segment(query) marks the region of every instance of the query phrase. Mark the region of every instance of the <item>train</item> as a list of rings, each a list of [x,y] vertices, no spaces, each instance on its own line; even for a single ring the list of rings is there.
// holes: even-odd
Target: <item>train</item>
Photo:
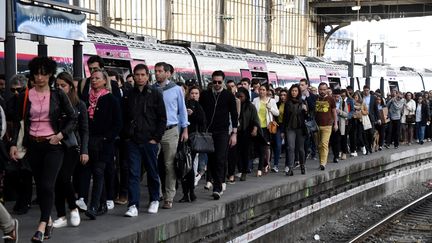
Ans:
[[[347,63],[338,63],[328,62],[317,57],[287,56],[232,47],[224,45],[225,51],[216,50],[217,44],[202,43],[198,45],[192,45],[188,42],[178,41],[149,42],[99,33],[88,33],[88,41],[83,42],[83,54],[84,76],[89,76],[89,72],[86,62],[91,55],[100,55],[104,60],[106,69],[113,70],[126,77],[138,63],[144,63],[152,70],[156,62],[167,62],[175,67],[175,74],[173,78],[177,81],[194,82],[205,88],[211,80],[211,75],[214,70],[221,70],[225,72],[227,80],[233,80],[237,82],[242,78],[258,79],[263,82],[267,82],[274,87],[289,87],[303,78],[307,79],[312,86],[317,86],[322,82],[327,82],[331,88],[337,87],[344,88],[350,84],[350,80],[354,80],[354,89],[361,89],[366,82],[364,65],[355,64],[353,73],[350,78]],[[431,70],[418,71],[408,68],[398,68],[382,65],[372,65],[372,75],[370,79],[370,87],[372,91],[384,87],[384,92],[388,93],[395,88],[403,92],[407,91],[416,92],[424,90],[432,90],[432,74]],[[72,41],[46,37],[45,41],[48,46],[48,55],[57,61],[61,70],[72,71]],[[28,40],[17,38],[17,56],[18,72],[27,72],[27,62],[37,55],[38,43]],[[0,67],[4,66],[4,47],[0,43]]]

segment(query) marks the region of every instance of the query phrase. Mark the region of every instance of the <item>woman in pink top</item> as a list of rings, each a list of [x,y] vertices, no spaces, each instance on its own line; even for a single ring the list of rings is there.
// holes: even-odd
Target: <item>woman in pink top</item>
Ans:
[[[24,120],[24,135],[23,144],[27,149],[27,157],[32,170],[36,185],[37,195],[41,212],[40,221],[36,232],[30,241],[35,242],[40,242],[51,237],[52,229],[52,221],[50,216],[54,201],[54,187],[57,175],[62,165],[64,149],[60,141],[72,132],[76,124],[76,120],[77,116],[68,98],[64,92],[50,87],[50,82],[54,81],[54,75],[56,71],[56,62],[49,58],[45,57],[36,57],[29,63],[30,75],[34,82],[34,87],[20,95],[19,100],[19,108],[15,117],[15,123],[16,127],[20,127],[20,120]],[[16,129],[14,134],[13,145],[10,149],[10,157],[17,162],[18,156],[18,151],[16,145],[19,129]]]

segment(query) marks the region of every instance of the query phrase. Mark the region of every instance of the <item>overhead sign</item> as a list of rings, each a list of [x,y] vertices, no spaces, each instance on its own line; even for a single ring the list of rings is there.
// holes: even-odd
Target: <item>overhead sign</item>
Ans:
[[[5,40],[6,34],[6,1],[0,1],[0,41],[1,41]]]
[[[16,2],[16,31],[19,32],[41,35],[73,40],[78,40],[85,41],[87,36],[86,14],[75,14],[54,9],[24,4]]]

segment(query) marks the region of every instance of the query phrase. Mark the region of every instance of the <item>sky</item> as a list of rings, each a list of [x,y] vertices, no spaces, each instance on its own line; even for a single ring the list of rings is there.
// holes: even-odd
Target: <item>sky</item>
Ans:
[[[367,39],[371,40],[371,43],[384,43],[384,56],[385,62],[397,67],[403,66],[412,67],[418,69],[427,68],[432,69],[432,35],[432,16],[427,17],[405,18],[367,22],[354,22],[349,26],[343,28],[332,35],[332,37],[343,39],[353,39],[355,48],[359,54],[356,54],[356,62],[362,62],[365,57]],[[329,42],[326,46],[325,57],[335,60],[342,60],[349,59],[350,49],[345,42],[345,46],[332,45]],[[374,45],[371,47],[372,57],[376,54],[378,62],[381,62],[381,53],[379,45]]]

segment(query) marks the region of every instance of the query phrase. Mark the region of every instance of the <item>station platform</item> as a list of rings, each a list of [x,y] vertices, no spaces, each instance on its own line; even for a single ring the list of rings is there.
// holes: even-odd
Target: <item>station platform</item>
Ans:
[[[192,203],[174,203],[173,208],[168,210],[160,208],[158,214],[153,215],[146,212],[147,207],[141,207],[138,217],[132,218],[122,217],[126,210],[126,206],[119,206],[93,221],[81,213],[82,222],[79,227],[67,227],[59,229],[54,229],[53,236],[48,242],[60,242],[64,243],[81,242],[183,242],[247,242],[255,240],[259,242],[265,241],[261,237],[273,233],[281,237],[288,232],[282,231],[289,223],[302,218],[311,213],[318,212],[321,206],[338,200],[335,195],[344,195],[348,197],[349,192],[363,185],[406,173],[408,177],[413,178],[407,171],[417,169],[414,173],[427,173],[421,176],[432,175],[420,166],[432,168],[432,164],[429,160],[432,156],[432,142],[422,145],[401,146],[397,149],[391,148],[365,156],[362,155],[335,163],[329,163],[324,172],[318,169],[319,164],[318,160],[308,160],[306,164],[306,175],[301,175],[300,170],[296,168],[292,177],[285,176],[283,171],[284,159],[280,161],[280,173],[271,173],[258,179],[254,174],[249,174],[245,182],[236,181],[236,184],[229,185],[220,200],[213,200],[211,193],[203,188],[205,180],[201,180],[196,190],[198,200]],[[27,215],[18,216],[20,224],[20,242],[27,242],[35,231],[39,216],[38,206],[34,204]],[[301,230],[304,224],[312,224],[326,219],[315,215],[312,221],[308,219],[296,227],[291,227],[289,231]],[[141,205],[145,206],[148,201],[148,190],[143,184]],[[180,187],[174,201],[178,201],[183,194]],[[13,202],[6,202],[7,209],[11,209]],[[403,185],[396,183],[392,183],[393,187],[399,187]],[[55,220],[56,213],[54,208],[52,215]],[[331,152],[328,158],[333,158]],[[332,210],[337,212],[341,208]]]

